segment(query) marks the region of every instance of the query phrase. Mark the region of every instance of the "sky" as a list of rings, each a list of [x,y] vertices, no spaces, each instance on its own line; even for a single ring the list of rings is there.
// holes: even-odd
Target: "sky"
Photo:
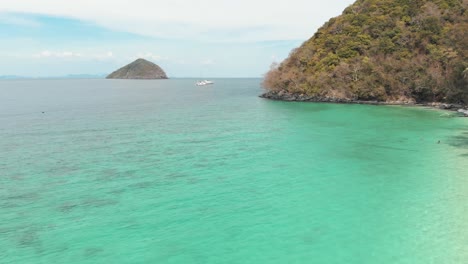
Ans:
[[[262,77],[272,63],[282,61],[290,52],[312,36],[316,30],[332,17],[339,15],[354,0],[333,0],[323,1],[301,0],[276,1],[266,0],[200,0],[194,1],[180,0],[12,0],[0,0],[0,75],[13,75],[35,77],[63,76],[73,74],[105,75],[122,66],[138,58],[144,58],[157,64],[165,70],[169,77]]]

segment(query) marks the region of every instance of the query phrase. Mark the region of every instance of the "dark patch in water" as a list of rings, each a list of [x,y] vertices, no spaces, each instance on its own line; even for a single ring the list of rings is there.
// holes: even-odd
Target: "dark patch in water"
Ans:
[[[35,200],[39,197],[38,193],[22,193],[24,194],[20,194],[8,196],[7,195],[6,200]]]
[[[129,188],[133,189],[137,188],[135,189],[145,189],[153,187],[155,184],[154,182],[150,181],[144,181],[146,182],[141,182],[128,185]]]
[[[176,179],[180,178],[184,178],[187,176],[181,173],[171,173],[169,174],[168,174],[166,178]]]
[[[378,148],[394,150],[405,151],[409,151],[413,152],[417,151],[413,149],[402,148],[389,146],[374,144],[362,144],[361,142],[361,146],[365,146],[371,148]]]
[[[300,236],[300,238],[304,244],[311,245],[318,243],[318,242],[323,236],[325,232],[324,229],[318,227],[306,232]]]
[[[202,163],[198,162],[200,163],[196,163],[194,167],[197,168],[205,168],[212,167],[212,165],[208,163]]]
[[[35,249],[36,251],[40,251],[42,246],[42,242],[40,240],[39,234],[37,229],[33,228],[29,228],[21,232],[17,237],[17,241],[19,246],[22,247],[30,247]]]
[[[60,208],[58,209],[60,212],[67,213],[71,211],[75,208],[79,206],[76,204],[64,204],[58,207]]]
[[[6,196],[4,197],[0,196],[0,208],[11,208],[20,207],[26,205],[31,204],[37,201],[40,197],[38,193],[32,192],[30,193],[25,193],[13,195]]]
[[[96,208],[110,206],[118,204],[118,201],[114,200],[106,199],[89,199],[80,202],[70,203],[65,203],[58,207],[58,211],[62,212],[63,213],[68,213],[78,208]]]
[[[192,179],[188,179],[188,183],[191,184],[196,184],[200,182],[202,180],[195,178],[190,178]]]
[[[24,175],[16,174],[9,177],[11,180],[18,180],[16,181],[24,180]]]
[[[86,207],[95,207],[93,208],[109,206],[118,204],[118,201],[114,200],[106,199],[99,199],[93,200],[95,199],[92,199],[84,201],[82,205]]]
[[[211,140],[194,140],[188,139],[190,140],[182,140],[176,143],[189,144],[196,144],[211,143]]]
[[[90,247],[92,248],[86,248],[84,251],[84,256],[87,257],[92,257],[97,255],[104,251],[104,249],[95,247]]]
[[[125,189],[118,189],[114,190],[107,192],[110,194],[117,195],[121,194],[125,192]]]
[[[468,132],[464,132],[460,135],[451,137],[448,141],[448,144],[451,146],[459,148],[468,148]]]
[[[108,169],[100,171],[99,171],[97,175],[98,175],[96,179],[102,181],[106,181],[106,182],[111,180],[125,178],[131,178],[135,177],[138,173],[140,171],[136,170],[128,170],[122,171],[115,169]],[[121,162],[128,162],[128,159],[124,159],[126,160]]]

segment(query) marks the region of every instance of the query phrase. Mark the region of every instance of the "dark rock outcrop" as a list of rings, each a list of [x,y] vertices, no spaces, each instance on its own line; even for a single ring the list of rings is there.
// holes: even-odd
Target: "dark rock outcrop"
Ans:
[[[384,101],[368,100],[350,99],[337,97],[327,96],[311,96],[303,93],[301,94],[282,91],[268,91],[259,96],[262,98],[281,101],[300,102],[332,103],[345,104],[356,104],[379,105],[394,105],[417,106],[421,106],[435,108],[444,110],[455,111],[459,113],[463,116],[468,117],[468,109],[463,109],[467,107],[459,104],[451,104],[435,102],[426,102],[428,103],[421,102],[417,103],[416,101],[412,100],[404,100]]]
[[[146,60],[140,58],[133,62],[115,71],[106,77],[108,79],[168,79],[166,73],[157,65],[153,63]]]
[[[261,98],[284,101],[305,102],[316,102],[331,103],[354,104],[360,104],[383,105],[417,105],[414,101],[409,100],[393,101],[389,101],[365,100],[351,99],[338,97],[328,96],[313,96],[305,94],[301,94],[293,93],[282,91],[268,91],[260,96]]]

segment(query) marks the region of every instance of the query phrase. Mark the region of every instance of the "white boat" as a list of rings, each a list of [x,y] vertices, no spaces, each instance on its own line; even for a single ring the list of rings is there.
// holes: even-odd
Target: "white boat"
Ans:
[[[204,80],[202,81],[197,81],[196,84],[197,86],[201,86],[210,85],[214,84],[214,82],[209,80]]]

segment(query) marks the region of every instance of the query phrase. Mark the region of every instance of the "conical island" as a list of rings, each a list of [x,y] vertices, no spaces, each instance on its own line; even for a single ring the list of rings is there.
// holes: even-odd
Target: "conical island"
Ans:
[[[157,65],[151,62],[140,58],[135,61],[115,71],[106,77],[108,79],[168,79],[166,73]]]
[[[444,102],[468,105],[468,2],[460,0],[358,0],[346,9],[342,15],[331,19],[316,32],[314,36],[293,51],[287,59],[278,65],[274,65],[265,78],[264,85],[269,91],[262,97],[281,100],[300,101],[355,102],[410,103],[421,103]]]

